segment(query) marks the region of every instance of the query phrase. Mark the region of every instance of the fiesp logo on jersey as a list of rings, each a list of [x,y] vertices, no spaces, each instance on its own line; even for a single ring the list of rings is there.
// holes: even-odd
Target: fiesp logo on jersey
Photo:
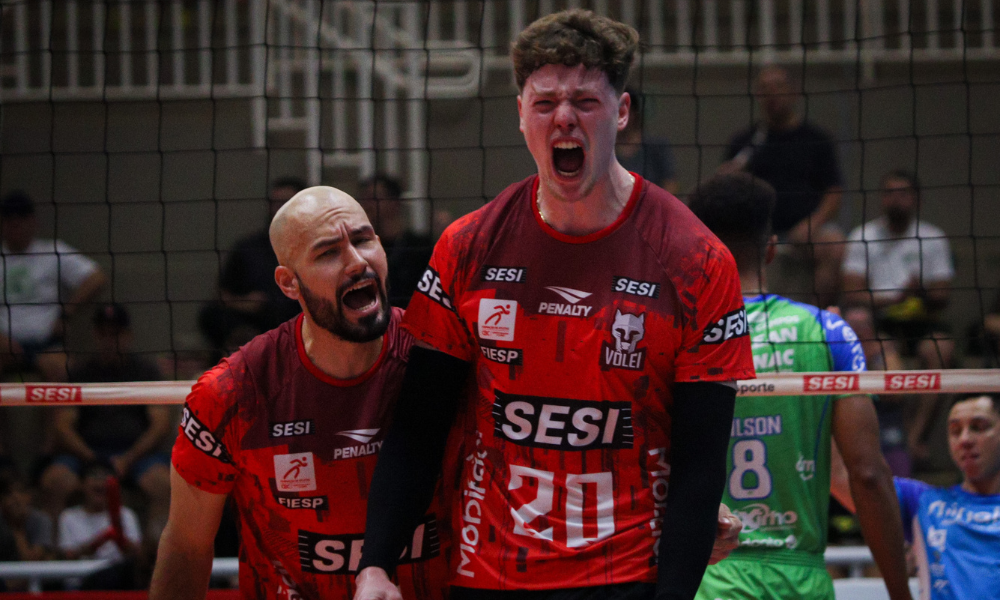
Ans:
[[[854,391],[859,390],[860,384],[860,377],[856,374],[831,374],[827,375],[813,375],[804,377],[804,391],[828,391],[835,392]]]
[[[917,372],[904,374],[885,374],[885,390],[890,391],[906,391],[939,390],[941,386],[941,380],[940,373],[927,372],[923,373]]]
[[[306,572],[325,574],[356,574],[362,553],[364,534],[331,535],[303,530],[299,530],[299,552],[301,569]],[[435,515],[428,515],[415,529],[407,546],[399,559],[398,564],[412,563],[434,558],[440,554],[440,542]]]
[[[25,387],[27,403],[51,403],[55,404],[66,403],[80,403],[82,400],[82,390],[80,386],[59,386],[49,385],[35,386],[29,385]]]

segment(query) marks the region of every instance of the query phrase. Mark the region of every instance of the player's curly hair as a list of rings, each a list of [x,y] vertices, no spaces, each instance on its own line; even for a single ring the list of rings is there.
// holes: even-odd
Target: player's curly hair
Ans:
[[[510,47],[517,87],[522,91],[528,77],[535,71],[548,64],[559,64],[569,66],[584,65],[587,69],[600,68],[607,76],[610,83],[619,95],[624,91],[639,41],[639,34],[634,28],[609,18],[600,16],[588,10],[572,9],[551,14],[537,20],[522,31]]]

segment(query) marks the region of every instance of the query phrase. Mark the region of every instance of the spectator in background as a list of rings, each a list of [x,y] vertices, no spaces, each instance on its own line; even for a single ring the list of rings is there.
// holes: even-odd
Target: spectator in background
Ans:
[[[362,181],[358,200],[371,220],[379,236],[387,257],[389,269],[388,282],[388,294],[391,305],[405,308],[429,261],[433,247],[433,240],[428,236],[417,233],[412,230],[402,198],[402,187],[398,180],[383,174],[378,174]]]
[[[675,179],[676,165],[670,143],[666,138],[647,138],[644,131],[645,99],[636,89],[630,87],[625,90],[630,96],[631,102],[628,122],[625,129],[619,134],[616,143],[616,153],[620,163],[626,170],[640,174],[643,178],[674,194],[677,192],[677,183]]]
[[[198,325],[202,333],[209,341],[217,356],[213,357],[212,362],[232,352],[257,335],[271,329],[300,313],[299,305],[285,297],[275,284],[274,275],[278,262],[271,247],[266,227],[237,241],[222,268],[219,281],[219,299],[204,306],[199,315]],[[303,180],[293,177],[282,177],[273,182],[268,193],[269,209],[268,223],[280,207],[299,191],[308,186]]]
[[[45,513],[31,506],[32,494],[23,479],[15,476],[0,477],[0,528],[6,528],[15,544],[16,558],[7,560],[32,561],[52,559],[54,545],[52,519]],[[5,555],[4,551],[0,550],[0,556]]]
[[[0,264],[0,285],[3,291],[3,306],[0,312],[0,366],[4,370],[36,370],[42,379],[48,381],[64,381],[67,376],[66,366],[67,358],[62,346],[65,322],[77,312],[81,305],[91,301],[107,283],[107,278],[96,263],[62,241],[37,238],[38,224],[33,200],[23,191],[13,191],[0,200],[0,233],[3,243]]]
[[[950,287],[954,272],[949,243],[943,230],[929,223],[918,220],[920,186],[915,174],[895,169],[884,175],[880,183],[882,216],[859,226],[850,233],[843,265],[844,304],[856,310],[869,312],[877,330],[901,342],[901,351],[918,356],[921,369],[937,369],[951,367],[955,345],[941,319],[941,312],[948,304]],[[936,410],[938,395],[930,394],[922,397],[908,430],[908,445],[914,458],[926,458],[927,450],[923,440]]]
[[[778,193],[774,216],[774,232],[779,236],[779,242],[791,244],[791,255],[807,264],[813,278],[811,285],[817,297],[810,299],[820,306],[835,304],[839,285],[839,269],[843,253],[843,231],[834,223],[839,211],[842,192],[841,174],[833,139],[829,134],[800,115],[796,107],[800,97],[799,85],[787,69],[777,66],[767,66],[759,72],[756,82],[755,96],[763,111],[762,121],[736,134],[731,140],[720,173],[744,170],[770,183]]]
[[[1000,360],[1000,298],[999,296],[990,313],[985,315],[983,323],[983,327],[986,339],[989,345],[986,351],[987,355],[991,357],[991,366],[995,366]]]
[[[174,430],[169,407],[160,405],[105,406],[60,407],[56,409],[53,425],[56,445],[63,453],[57,455],[41,475],[44,504],[50,513],[57,514],[65,505],[67,497],[79,488],[82,465],[97,460],[107,461],[121,480],[135,484],[142,490],[149,502],[147,536],[155,540],[165,523],[169,505],[169,454],[160,447]],[[99,308],[94,315],[94,333],[96,352],[87,360],[70,368],[71,381],[85,383],[155,381],[163,379],[155,363],[133,352],[129,313],[121,305],[109,304]]]
[[[109,514],[108,495],[108,483],[114,472],[107,463],[96,461],[87,465],[83,471],[83,503],[65,510],[59,515],[59,547],[67,559],[73,560],[90,558],[107,559],[113,562],[111,566],[88,577],[79,587],[86,589],[135,589],[135,562],[141,542],[141,535],[137,515],[132,509],[122,506],[120,510],[121,535],[116,534]],[[69,587],[78,587],[74,581]]]

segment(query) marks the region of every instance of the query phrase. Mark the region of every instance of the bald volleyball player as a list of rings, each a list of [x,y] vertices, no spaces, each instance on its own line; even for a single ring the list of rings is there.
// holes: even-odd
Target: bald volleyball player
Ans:
[[[233,497],[241,525],[240,597],[283,600],[351,597],[363,540],[368,486],[402,379],[412,339],[398,326],[403,312],[388,305],[386,255],[363,209],[351,196],[331,187],[312,187],[297,194],[276,213],[270,228],[270,239],[279,261],[274,278],[283,292],[302,306],[302,314],[253,340],[205,374],[196,383],[186,401],[179,435],[173,449],[172,490],[169,520],[161,540],[150,592],[151,599],[204,598],[211,569],[214,539],[226,498]],[[433,506],[411,533],[398,570],[398,583],[406,599],[441,599],[446,573]]]

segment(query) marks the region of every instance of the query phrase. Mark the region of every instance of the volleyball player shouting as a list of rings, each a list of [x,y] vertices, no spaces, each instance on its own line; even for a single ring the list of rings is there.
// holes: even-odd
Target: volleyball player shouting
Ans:
[[[416,337],[391,433],[384,444],[372,486],[357,600],[399,597],[388,576],[431,497],[449,427],[460,411],[467,458],[452,513],[454,533],[452,598],[503,598],[538,589],[537,598],[693,598],[710,556],[725,477],[726,454],[735,396],[733,380],[754,376],[739,279],[730,253],[675,197],[622,168],[614,156],[615,136],[626,126],[631,98],[623,92],[639,37],[629,26],[575,9],[544,17],[523,31],[513,46],[520,126],[539,173],[509,187],[485,207],[455,222],[442,236],[402,324]],[[457,399],[471,377],[473,388],[461,411]]]
[[[402,310],[391,309],[386,299],[386,255],[361,206],[347,195],[330,187],[313,187],[296,194],[275,216],[269,234],[280,264],[274,277],[284,293],[302,305],[302,315],[256,338],[201,377],[188,397],[173,456],[170,518],[161,540],[150,595],[153,600],[204,597],[212,564],[213,542],[227,495],[233,497],[241,526],[240,597],[289,600],[350,597],[361,551],[368,485],[400,385],[412,338],[399,327]],[[446,573],[435,515],[429,512],[411,527],[399,580],[408,597],[432,600],[443,598]]]

